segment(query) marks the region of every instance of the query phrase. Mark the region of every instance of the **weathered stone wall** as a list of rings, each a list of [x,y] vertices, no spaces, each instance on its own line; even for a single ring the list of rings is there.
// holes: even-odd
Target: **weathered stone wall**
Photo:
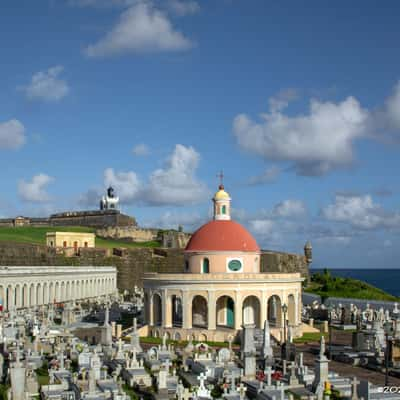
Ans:
[[[177,273],[184,272],[184,259],[182,249],[165,249],[141,248],[125,249],[81,248],[79,256],[66,256],[66,254],[44,246],[14,243],[0,242],[0,265],[75,265],[89,266],[109,265],[116,266],[118,271],[117,276],[117,285],[120,290],[131,289],[135,285],[142,286],[143,272],[166,272]],[[263,250],[261,258],[261,272],[300,272],[304,278],[308,278],[308,267],[304,256]]]
[[[134,285],[142,286],[142,282],[143,272],[183,272],[183,252],[178,250],[168,249],[153,249],[149,248],[123,249],[81,248],[79,256],[66,256],[64,252],[61,253],[55,249],[47,248],[46,246],[0,242],[0,265],[28,265],[32,266],[55,265],[62,265],[67,266],[71,265],[94,266],[109,265],[116,266],[118,271],[117,276],[117,287],[122,290],[133,288]]]
[[[50,224],[53,226],[81,226],[99,228],[110,226],[136,226],[136,220],[132,217],[122,214],[118,211],[114,210],[104,210],[102,211],[90,211],[72,212],[68,212],[50,215]]]
[[[309,274],[309,270],[305,255],[292,254],[280,252],[276,252],[268,250],[262,250],[261,259],[261,264],[260,266],[261,272],[283,272],[281,273],[300,272],[303,278],[308,279]]]
[[[150,229],[140,228],[136,226],[109,226],[96,230],[96,236],[98,236],[106,239],[123,240],[129,240],[135,242],[143,242],[157,240],[159,229]]]
[[[40,218],[18,217],[14,218],[0,219],[0,227],[27,226],[37,227],[44,226],[80,226],[96,228],[102,228],[108,226],[136,226],[136,220],[132,217],[121,213],[117,210],[107,210],[99,211],[95,210],[93,211],[87,211],[67,212],[56,214],[54,214],[47,218]]]

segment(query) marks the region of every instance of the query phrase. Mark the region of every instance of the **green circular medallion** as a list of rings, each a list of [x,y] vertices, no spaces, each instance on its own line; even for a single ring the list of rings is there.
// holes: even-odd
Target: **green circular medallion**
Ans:
[[[240,260],[231,260],[228,264],[228,268],[232,271],[239,271],[241,269],[242,265]]]

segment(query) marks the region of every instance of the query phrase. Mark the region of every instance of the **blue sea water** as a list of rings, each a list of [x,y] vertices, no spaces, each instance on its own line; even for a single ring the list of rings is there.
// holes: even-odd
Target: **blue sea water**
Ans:
[[[364,281],[393,295],[400,297],[400,269],[329,269],[330,273],[335,276],[346,277],[352,278]],[[310,273],[320,272],[324,271],[321,269],[311,269]]]

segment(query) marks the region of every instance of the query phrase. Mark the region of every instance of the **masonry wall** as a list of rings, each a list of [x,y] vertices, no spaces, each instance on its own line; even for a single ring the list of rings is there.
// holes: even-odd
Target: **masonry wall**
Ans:
[[[120,290],[132,289],[134,285],[142,286],[143,272],[164,272],[179,273],[184,271],[184,259],[182,249],[160,249],[146,248],[122,249],[82,248],[79,256],[68,256],[62,251],[39,245],[35,245],[0,242],[0,266],[7,265],[28,265],[32,266],[53,265],[89,265],[93,266],[110,265],[117,267],[117,285]],[[301,272],[303,277],[308,278],[308,269],[305,256],[267,251],[263,251],[261,258],[261,272]]]

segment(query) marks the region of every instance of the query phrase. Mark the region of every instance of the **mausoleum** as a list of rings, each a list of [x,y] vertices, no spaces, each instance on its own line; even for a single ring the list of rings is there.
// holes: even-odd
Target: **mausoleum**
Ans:
[[[269,320],[272,334],[281,339],[290,326],[293,336],[301,335],[301,286],[303,279],[299,273],[276,273],[260,272],[260,249],[256,241],[244,227],[230,218],[231,199],[221,183],[213,198],[214,215],[213,220],[200,227],[192,236],[185,250],[185,273],[147,273],[144,277],[145,303],[146,319],[151,336],[161,336],[165,334],[173,339],[179,340],[191,337],[197,340],[213,340],[222,341],[235,336],[242,328],[243,324],[253,324],[261,330],[265,320]]]

